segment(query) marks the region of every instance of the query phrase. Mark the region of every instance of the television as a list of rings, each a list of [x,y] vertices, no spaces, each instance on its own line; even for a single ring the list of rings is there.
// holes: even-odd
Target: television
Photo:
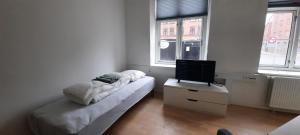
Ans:
[[[201,60],[176,60],[176,78],[178,81],[179,84],[180,82],[180,80],[185,80],[203,82],[208,83],[209,87],[210,85],[210,84],[214,82],[215,72],[215,67],[216,63],[215,61]]]

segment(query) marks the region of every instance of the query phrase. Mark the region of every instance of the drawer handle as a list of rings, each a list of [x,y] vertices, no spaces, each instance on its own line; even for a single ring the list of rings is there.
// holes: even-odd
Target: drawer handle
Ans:
[[[191,99],[186,99],[189,101],[193,102],[197,102],[199,100]]]
[[[198,90],[188,89],[188,91],[193,92],[198,92]]]

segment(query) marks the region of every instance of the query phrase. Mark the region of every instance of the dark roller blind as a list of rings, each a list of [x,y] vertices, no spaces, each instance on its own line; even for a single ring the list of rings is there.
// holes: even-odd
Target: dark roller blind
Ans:
[[[300,7],[300,0],[269,0],[269,4],[268,2],[269,7]]]
[[[188,17],[199,16],[203,16],[207,15],[208,9],[208,0],[157,0],[157,19],[160,20],[176,18]]]

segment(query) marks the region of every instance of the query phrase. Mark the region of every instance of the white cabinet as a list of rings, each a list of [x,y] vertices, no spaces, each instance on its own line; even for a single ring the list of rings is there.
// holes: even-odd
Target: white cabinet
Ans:
[[[166,83],[164,85],[164,104],[183,108],[201,112],[205,112],[214,114],[219,115],[226,115],[227,106],[228,102],[228,90],[223,86],[217,86],[213,84],[210,86],[207,85],[207,83],[194,82],[190,81],[181,81],[179,84],[176,79],[168,79]]]

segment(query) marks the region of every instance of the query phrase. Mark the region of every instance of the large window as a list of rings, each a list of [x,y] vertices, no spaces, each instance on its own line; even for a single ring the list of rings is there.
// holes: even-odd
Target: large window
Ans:
[[[183,18],[167,20],[161,20],[157,21],[157,34],[156,57],[156,63],[161,64],[174,64],[176,59],[184,59],[195,60],[204,59],[205,50],[205,46],[203,45],[205,37],[205,27],[206,17],[194,17],[192,18]]]
[[[296,51],[297,49],[296,54],[295,65],[296,67],[300,67],[300,34],[298,39],[297,39],[298,41],[298,45]]]
[[[299,26],[297,17],[299,13],[299,8],[278,8],[276,9],[271,9],[267,14],[266,18],[264,36],[261,50],[260,63],[260,69],[270,69],[291,70],[296,69],[300,64],[300,54],[299,37]]]

